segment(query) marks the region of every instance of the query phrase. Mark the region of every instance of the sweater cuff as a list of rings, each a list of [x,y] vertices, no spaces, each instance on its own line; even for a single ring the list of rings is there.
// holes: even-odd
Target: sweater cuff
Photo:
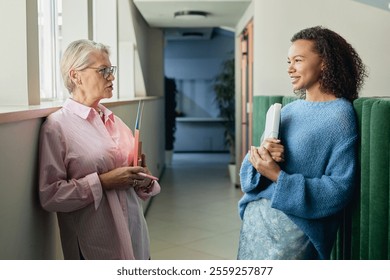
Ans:
[[[94,199],[95,210],[98,208],[101,202],[103,193],[101,183],[97,173],[96,172],[86,176],[88,183],[91,189],[92,194]]]
[[[287,174],[282,170],[281,170],[277,179],[277,180],[274,185],[274,190],[271,201],[271,206],[274,207],[278,204],[278,193],[279,195],[281,188],[282,190],[282,186],[284,186]]]
[[[255,168],[254,169],[252,165],[248,165],[240,171],[240,176],[242,191],[248,193],[249,192],[256,188],[259,184],[260,180],[260,175]]]

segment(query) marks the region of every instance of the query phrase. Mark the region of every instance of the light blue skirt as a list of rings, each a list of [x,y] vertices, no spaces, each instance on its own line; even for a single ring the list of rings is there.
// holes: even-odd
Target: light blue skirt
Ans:
[[[268,199],[262,199],[248,203],[244,213],[239,242],[238,259],[241,260],[299,260],[318,259],[316,250],[308,238],[283,212],[270,207],[271,203]]]

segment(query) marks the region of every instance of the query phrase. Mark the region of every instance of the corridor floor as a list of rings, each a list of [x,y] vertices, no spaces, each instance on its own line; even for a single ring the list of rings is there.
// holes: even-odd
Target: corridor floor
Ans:
[[[237,208],[237,204],[242,194],[239,188],[237,188],[230,182],[228,170],[229,155],[217,153],[175,153],[171,165],[167,166],[160,182],[162,192],[153,199],[145,216],[148,224],[151,243],[151,257],[155,260],[222,260],[226,259],[235,260],[237,253],[240,224]]]

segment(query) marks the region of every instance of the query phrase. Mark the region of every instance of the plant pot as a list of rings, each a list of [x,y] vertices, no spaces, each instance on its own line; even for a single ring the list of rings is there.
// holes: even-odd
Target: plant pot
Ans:
[[[167,166],[171,166],[172,165],[173,151],[174,150],[165,150],[165,163]]]
[[[229,164],[228,166],[230,179],[233,184],[236,185],[237,185],[236,174],[237,176],[236,171],[236,164]]]

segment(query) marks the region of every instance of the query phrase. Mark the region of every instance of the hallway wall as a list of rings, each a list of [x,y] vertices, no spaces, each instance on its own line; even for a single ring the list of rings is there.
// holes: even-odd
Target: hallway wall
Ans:
[[[0,168],[0,176],[1,180],[0,187],[0,259],[52,259],[61,257],[56,220],[55,216],[46,212],[40,208],[39,202],[37,185],[38,140],[40,126],[42,122],[43,118],[35,118],[16,122],[0,124],[1,151]]]

